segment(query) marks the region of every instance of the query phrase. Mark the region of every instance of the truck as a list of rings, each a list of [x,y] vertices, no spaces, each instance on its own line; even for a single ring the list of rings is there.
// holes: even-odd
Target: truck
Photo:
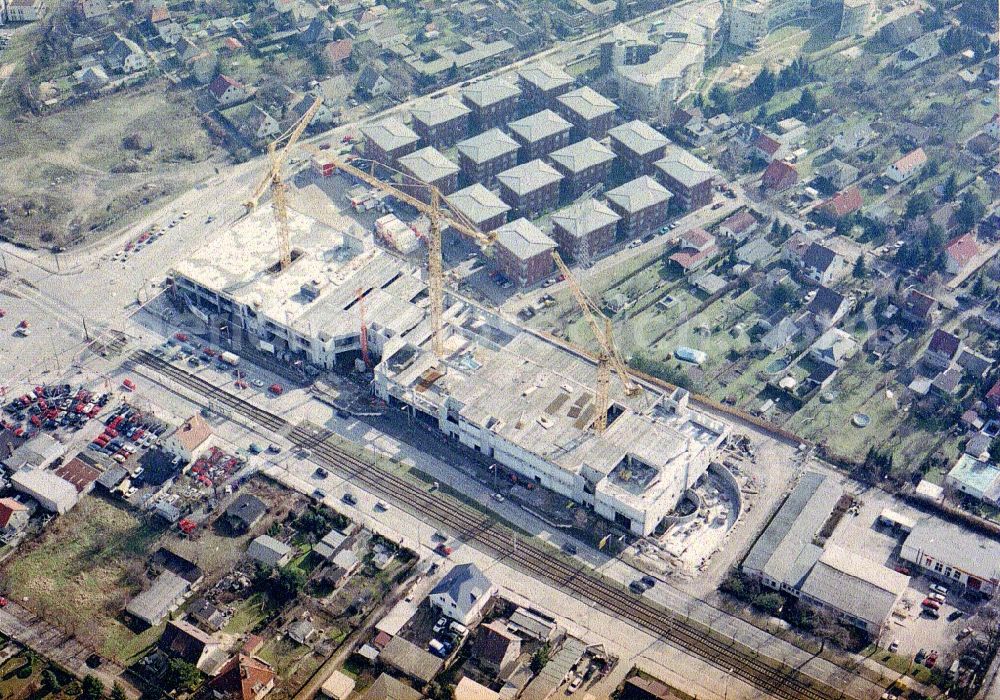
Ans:
[[[237,366],[240,362],[240,357],[232,352],[224,352],[219,355],[219,359],[223,362],[232,366]]]

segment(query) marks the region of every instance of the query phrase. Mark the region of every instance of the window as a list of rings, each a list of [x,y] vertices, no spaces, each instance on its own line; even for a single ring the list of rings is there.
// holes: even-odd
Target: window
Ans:
[[[934,564],[934,570],[938,572],[942,572],[943,568],[942,564],[939,562]]]

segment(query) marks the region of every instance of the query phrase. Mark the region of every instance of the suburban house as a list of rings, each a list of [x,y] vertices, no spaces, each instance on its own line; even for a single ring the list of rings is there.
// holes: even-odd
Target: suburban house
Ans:
[[[241,494],[228,506],[225,512],[225,516],[231,528],[238,532],[245,532],[250,530],[259,522],[266,512],[266,506],[258,497],[248,494]]]
[[[170,656],[180,658],[206,673],[213,671],[224,658],[220,659],[216,656],[221,650],[221,641],[191,624],[180,620],[170,620],[167,625],[158,643],[158,647]]]
[[[392,83],[386,76],[384,68],[381,70],[369,63],[362,68],[355,83],[355,91],[362,95],[374,98],[383,96],[389,93],[392,87]]]
[[[640,236],[665,224],[668,217],[669,204],[672,196],[670,192],[650,176],[641,176],[607,192],[605,197],[609,205],[621,218],[618,225],[618,233],[624,237]]]
[[[262,660],[246,654],[238,653],[219,669],[217,675],[208,681],[207,686],[215,700],[262,700],[275,686],[276,674],[271,666]]]
[[[201,415],[196,413],[186,420],[182,425],[165,435],[161,442],[161,449],[180,461],[185,465],[193,461],[207,445],[213,433],[210,426]]]
[[[38,21],[44,16],[46,9],[46,5],[44,0],[6,0],[6,3],[0,0],[0,25],[4,24],[4,20],[11,23],[18,23]],[[3,11],[6,4],[6,12]]]
[[[957,357],[961,347],[961,341],[957,336],[938,328],[934,333],[922,358],[923,363],[933,369],[941,371],[947,369]]]
[[[796,168],[792,165],[782,160],[773,160],[764,171],[761,178],[761,188],[767,192],[781,192],[795,186],[798,182],[799,177]]]
[[[250,92],[245,85],[226,75],[220,73],[210,84],[208,90],[219,104],[223,106],[230,106],[247,100],[250,96]]]
[[[886,177],[896,183],[901,183],[907,180],[915,174],[926,164],[927,160],[926,154],[922,148],[918,148],[903,156],[889,166],[885,172]]]
[[[30,512],[27,506],[13,498],[9,497],[0,498],[0,533],[8,536],[13,535],[23,530],[30,518]]]
[[[829,328],[818,338],[810,348],[810,356],[817,361],[840,367],[858,352],[859,346],[850,334],[837,328]]]
[[[247,551],[247,556],[258,563],[275,568],[282,567],[290,561],[293,551],[290,546],[267,535],[261,535],[250,542]]]
[[[483,624],[476,630],[476,638],[473,648],[473,656],[479,665],[492,673],[499,679],[506,679],[513,670],[516,662],[521,652],[521,641],[519,637],[508,630],[505,620],[496,620]]]
[[[771,354],[788,346],[802,330],[792,318],[786,316],[782,318],[768,330],[760,339],[760,344]]]
[[[860,174],[857,168],[838,159],[836,159],[816,168],[816,173],[830,184],[834,188],[838,190],[842,190],[857,180]]]
[[[247,141],[256,144],[266,141],[278,136],[281,132],[279,123],[266,111],[257,104],[252,104],[247,114],[236,125],[237,130]]]
[[[863,203],[862,195],[860,190],[857,186],[853,186],[838,193],[821,204],[819,210],[832,219],[839,220],[853,213],[860,211]]]
[[[162,620],[179,607],[191,592],[192,588],[191,583],[172,571],[164,570],[153,581],[151,586],[134,597],[126,606],[126,612],[136,619],[151,627],[159,624]]]
[[[150,61],[148,55],[133,41],[119,34],[115,34],[116,40],[107,54],[106,61],[108,66],[112,71],[127,74],[142,71],[149,67]]]
[[[680,249],[670,255],[669,259],[680,267],[685,272],[689,272],[699,268],[718,251],[715,237],[699,227],[684,232],[680,238]]]
[[[951,274],[959,274],[976,257],[980,254],[980,249],[972,233],[970,232],[956,238],[949,242],[945,248],[946,271]]]
[[[866,123],[859,122],[850,125],[842,131],[835,135],[832,144],[833,150],[842,155],[851,155],[856,151],[870,143],[877,137],[877,133]]]
[[[751,144],[751,152],[753,156],[768,163],[781,157],[784,152],[784,148],[780,141],[762,132],[758,132],[757,136]]]
[[[937,307],[937,301],[932,297],[921,292],[912,287],[906,294],[904,299],[900,307],[900,311],[904,319],[912,323],[919,325],[925,325],[931,322],[933,314]]]
[[[844,259],[832,250],[818,243],[812,243],[803,254],[801,263],[803,272],[806,277],[820,285],[828,286],[839,277],[846,267]]]
[[[508,279],[523,287],[528,287],[538,283],[549,275],[552,271],[554,263],[551,253],[557,248],[556,243],[536,226],[525,218],[520,218],[496,229],[496,264]]]
[[[825,286],[820,286],[815,290],[815,294],[805,309],[812,317],[815,326],[820,330],[825,330],[830,327],[836,326],[839,322],[849,311],[850,305],[847,299],[839,293]]]
[[[741,243],[747,239],[752,233],[758,229],[759,223],[751,211],[746,208],[732,215],[719,224],[718,234],[722,237],[735,243]]]
[[[430,603],[441,610],[442,614],[464,625],[469,626],[481,618],[485,608],[495,594],[497,589],[475,564],[456,565],[442,579],[429,594]]]

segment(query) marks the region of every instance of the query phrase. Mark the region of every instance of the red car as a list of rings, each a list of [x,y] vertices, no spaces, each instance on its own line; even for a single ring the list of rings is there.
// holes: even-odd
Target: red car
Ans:
[[[241,379],[237,379],[234,383],[237,388],[242,389],[246,389],[248,388],[248,384],[245,380]]]
[[[186,342],[189,340],[189,336],[187,334],[180,332],[174,334],[175,339],[181,342]]]
[[[921,602],[922,607],[930,608],[937,611],[940,607],[940,603],[930,598],[926,598]]]
[[[0,608],[4,608],[8,605],[8,601],[5,596],[0,596]]]
[[[283,394],[283,388],[280,384],[276,383],[269,386],[269,392],[277,396]]]
[[[439,555],[446,557],[453,553],[453,549],[442,542],[438,544],[435,550]]]
[[[2,308],[0,308],[0,318],[2,318],[6,316],[6,310]]]
[[[124,388],[130,391],[135,391],[136,387],[135,383],[129,378],[125,378],[122,383]]]

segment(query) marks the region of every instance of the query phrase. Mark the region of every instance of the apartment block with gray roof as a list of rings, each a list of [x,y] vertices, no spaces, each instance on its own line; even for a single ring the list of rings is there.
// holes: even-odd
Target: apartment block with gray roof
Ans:
[[[605,136],[609,128],[613,125],[618,108],[616,104],[588,86],[567,92],[556,99],[555,110],[574,125],[577,137],[601,138]]]
[[[505,223],[511,207],[494,193],[481,184],[477,183],[447,196],[448,206],[458,212],[484,232],[491,231]]]
[[[550,153],[548,159],[565,178],[562,183],[563,196],[567,199],[575,199],[594,186],[607,181],[616,155],[611,149],[590,137]]]
[[[672,193],[678,206],[684,211],[693,211],[711,203],[713,195],[713,181],[717,173],[714,168],[679,146],[672,144],[666,147],[664,157],[656,162],[657,175],[660,180]]]
[[[556,98],[570,90],[574,84],[573,78],[562,69],[546,61],[540,61],[519,70],[520,83],[525,99],[538,107],[554,107]]]
[[[396,167],[398,158],[416,151],[420,142],[420,136],[394,116],[377,123],[364,126],[360,129],[366,140],[364,148],[365,157],[392,167]]]
[[[426,144],[438,147],[448,147],[468,136],[471,110],[457,98],[449,95],[443,97],[427,99],[417,104],[411,111],[414,129]]]
[[[430,192],[423,184],[432,185],[438,188],[443,195],[450,194],[457,189],[459,166],[448,159],[435,148],[428,146],[398,159],[399,169],[417,182],[409,183],[404,176],[403,188],[411,190],[413,195],[425,201],[430,201]]]
[[[588,198],[552,213],[551,220],[553,224],[552,237],[558,245],[560,252],[569,256],[578,261],[589,261],[613,244],[617,225],[621,217],[605,204],[593,198]]]
[[[496,229],[496,264],[507,278],[523,287],[534,286],[553,272],[554,263],[551,253],[557,247],[555,242],[527,219],[521,218]]]
[[[479,183],[491,188],[495,183],[497,174],[516,165],[521,145],[513,138],[496,127],[483,133],[458,143],[457,148],[462,177],[465,183]]]
[[[533,160],[500,173],[497,177],[500,187],[500,197],[511,206],[518,215],[533,218],[543,212],[553,208],[558,204],[560,193],[560,186],[563,176],[552,166],[541,160]]]
[[[521,91],[519,87],[503,77],[498,76],[486,80],[475,82],[461,91],[461,99],[471,111],[472,128],[476,131],[490,129],[506,123],[517,115]]]
[[[527,161],[545,156],[553,151],[568,145],[571,140],[572,124],[552,110],[546,109],[508,124],[508,129],[511,134],[522,146],[521,161]]]
[[[628,237],[640,236],[663,225],[667,220],[671,193],[650,176],[642,176],[607,192],[605,197],[609,205],[621,218],[617,229],[621,236]]]
[[[653,174],[655,163],[664,157],[666,148],[670,140],[647,123],[639,120],[634,120],[609,129],[610,144],[629,173],[636,176]]]

